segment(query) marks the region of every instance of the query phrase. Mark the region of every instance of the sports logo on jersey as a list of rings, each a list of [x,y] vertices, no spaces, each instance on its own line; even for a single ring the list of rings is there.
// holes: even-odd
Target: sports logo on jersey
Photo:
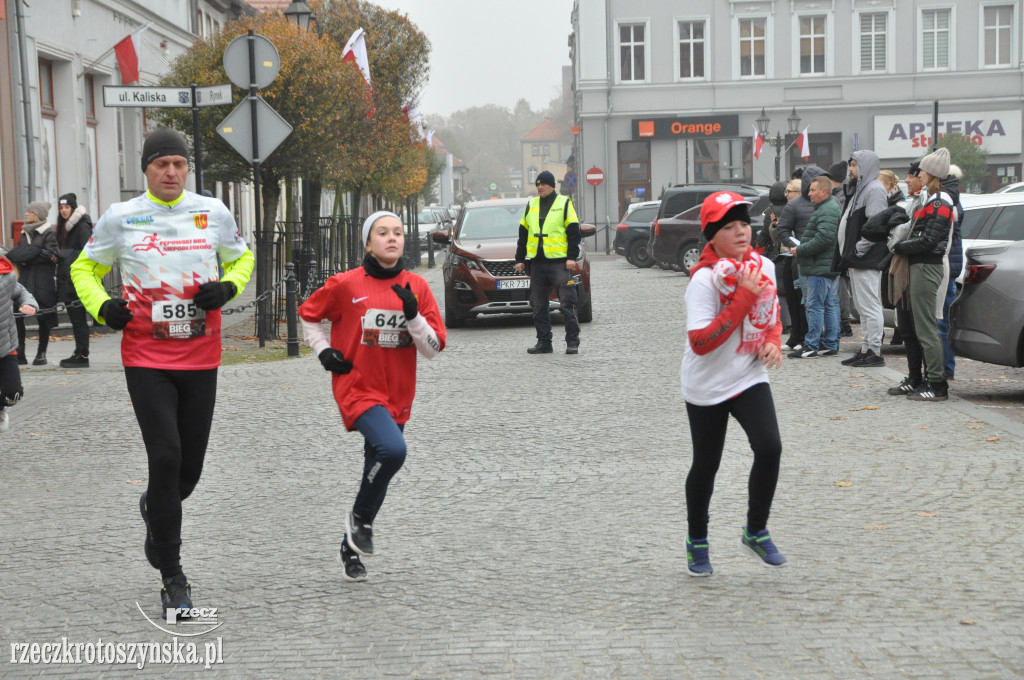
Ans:
[[[135,252],[139,252],[155,250],[159,255],[164,255],[164,253],[160,246],[160,238],[155,232],[154,234],[143,237],[143,242],[135,244],[132,247]]]
[[[196,214],[192,215],[194,226],[202,231],[208,227],[208,215],[204,213],[200,214]]]

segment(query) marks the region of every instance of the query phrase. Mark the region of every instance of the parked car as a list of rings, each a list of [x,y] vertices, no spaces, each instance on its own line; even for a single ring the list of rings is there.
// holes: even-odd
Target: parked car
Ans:
[[[418,213],[419,232],[422,246],[424,250],[429,246],[436,247],[436,242],[432,240],[432,234],[437,231],[451,231],[452,223],[447,209],[434,206],[427,206]]]
[[[650,255],[648,249],[651,227],[660,206],[660,201],[647,201],[630,204],[617,227],[614,242],[614,249],[617,254],[625,256],[630,263],[640,268],[646,268],[654,265],[654,259]]]
[[[968,251],[965,261],[965,276],[962,290],[951,306],[949,341],[952,348],[957,355],[989,363],[1015,367],[1024,366],[1024,241],[1014,241],[973,247]]]
[[[452,236],[442,230],[433,233],[434,241],[447,245],[447,255],[442,266],[445,291],[444,300],[445,324],[451,328],[463,327],[467,319],[483,314],[530,313],[530,277],[514,270],[519,225],[529,198],[515,198],[470,202],[462,208]],[[592,321],[591,264],[581,243],[581,254],[577,262],[581,279],[577,302],[577,319],[584,323]],[[597,232],[593,224],[580,224],[583,237],[592,236]],[[552,310],[560,310],[560,304],[554,292],[549,303]]]
[[[769,204],[768,187],[745,185],[703,184],[669,188],[663,197],[657,218],[651,230],[650,254],[664,268],[674,269],[687,275],[699,257],[701,232],[700,211],[704,198],[718,191],[733,191],[750,199],[753,204],[750,209],[752,229],[756,233],[763,224],[763,213]],[[680,213],[672,213],[680,206],[689,206]]]
[[[992,193],[998,194],[1007,193],[1013,193],[1024,192],[1024,182],[1018,182],[1010,184],[1001,187]]]
[[[964,210],[964,217],[961,227],[961,234],[965,256],[969,248],[980,246],[1024,240],[1024,193],[1006,193],[1002,194],[961,194],[960,200]],[[964,273],[956,281],[963,285]]]

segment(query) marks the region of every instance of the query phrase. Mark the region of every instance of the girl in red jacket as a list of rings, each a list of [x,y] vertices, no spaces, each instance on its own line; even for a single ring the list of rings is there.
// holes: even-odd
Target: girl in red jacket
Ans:
[[[332,390],[347,431],[358,430],[364,437],[364,466],[361,485],[351,511],[346,514],[346,533],[339,552],[347,581],[364,581],[368,576],[359,556],[373,556],[372,524],[384,500],[390,480],[403,465],[407,452],[402,430],[410,415],[416,384],[416,352],[433,359],[444,347],[447,334],[434,298],[426,281],[419,275],[405,271],[403,261],[404,233],[401,221],[396,214],[382,210],[367,217],[361,232],[367,253],[360,268],[332,276],[299,307],[305,337],[326,370],[332,372]],[[329,341],[320,323],[325,319],[332,323]]]

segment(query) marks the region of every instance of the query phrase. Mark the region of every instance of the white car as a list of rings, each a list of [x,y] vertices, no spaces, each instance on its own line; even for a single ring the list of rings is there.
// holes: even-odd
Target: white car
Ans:
[[[1024,192],[1024,182],[1017,182],[1001,187],[992,193],[996,194],[1011,193],[1015,193]]]

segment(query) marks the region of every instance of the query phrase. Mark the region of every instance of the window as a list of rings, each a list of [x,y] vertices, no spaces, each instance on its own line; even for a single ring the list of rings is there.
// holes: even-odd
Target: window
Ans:
[[[619,24],[620,81],[644,81],[646,77],[645,61],[646,57],[645,48],[645,24],[639,23],[635,24]]]
[[[1011,32],[1013,13],[1013,7],[1009,5],[985,7],[983,13],[984,19],[984,66],[1009,66],[1011,62]]]
[[[95,102],[95,79],[93,75],[88,74],[84,76],[84,99],[86,116],[88,120],[94,120],[96,111]]]
[[[679,79],[705,78],[705,21],[678,21],[679,49]]]
[[[532,146],[531,153],[534,157],[535,156],[539,155],[539,145],[537,144],[533,144]]]
[[[550,155],[550,144],[544,144],[543,147],[543,155],[546,156]]]
[[[886,68],[886,31],[887,15],[883,13],[861,13],[860,18],[860,71],[865,72],[884,72]]]
[[[766,48],[766,18],[739,19],[740,60],[740,76],[766,76],[765,60]]]
[[[39,87],[40,103],[42,108],[51,110],[54,109],[53,87],[53,67],[52,62],[44,59],[39,59]]]
[[[1017,204],[1005,206],[999,214],[989,231],[988,238],[995,240],[1006,240],[1019,241],[1024,240],[1024,205]]]
[[[826,16],[801,16],[799,20],[800,42],[800,74],[825,74],[825,56]]]
[[[948,69],[950,65],[950,10],[946,9],[922,10],[922,69]]]

